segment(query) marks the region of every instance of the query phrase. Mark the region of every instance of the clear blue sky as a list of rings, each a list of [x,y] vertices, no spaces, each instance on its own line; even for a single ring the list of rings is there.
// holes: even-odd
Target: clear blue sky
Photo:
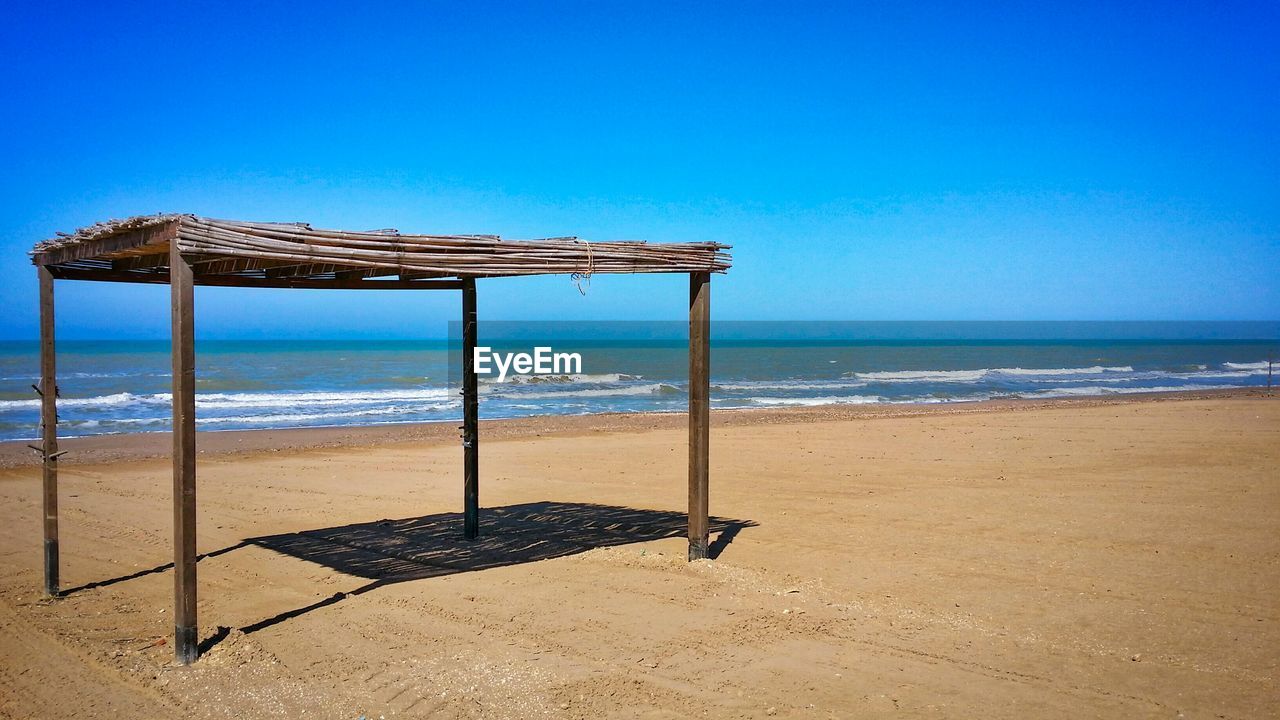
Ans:
[[[590,239],[715,240],[734,244],[735,268],[712,284],[715,317],[738,319],[1191,319],[1280,320],[1280,4],[1260,3],[865,4],[441,3],[193,3],[73,5],[12,3],[0,28],[0,146],[1,338],[36,336],[35,283],[25,252],[36,240],[101,219],[161,211],[361,229],[393,226],[405,231],[495,233],[514,238],[572,234]],[[198,291],[198,330],[202,337],[409,337],[439,334],[457,312],[457,295],[209,289]],[[686,279],[678,276],[601,276],[583,298],[566,277],[480,282],[480,313],[494,319],[678,319],[685,313]],[[167,337],[166,288],[60,282],[59,331],[63,337]]]

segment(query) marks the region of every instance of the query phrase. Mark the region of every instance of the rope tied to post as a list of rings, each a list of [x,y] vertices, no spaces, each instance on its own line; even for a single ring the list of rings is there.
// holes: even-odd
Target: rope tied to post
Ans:
[[[571,278],[581,295],[586,296],[586,289],[590,287],[590,280],[594,270],[594,258],[591,242],[574,237],[573,242],[583,244],[587,250],[587,270],[575,272],[571,274]],[[586,286],[582,285],[585,280]]]

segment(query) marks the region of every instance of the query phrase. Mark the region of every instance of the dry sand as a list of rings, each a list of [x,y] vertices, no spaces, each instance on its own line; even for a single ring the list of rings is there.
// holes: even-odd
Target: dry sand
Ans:
[[[73,441],[61,484],[64,599],[40,597],[39,470],[8,445],[0,453],[0,716],[21,718],[502,717],[1275,717],[1280,708],[1280,400],[1249,393],[1206,399],[994,404],[904,412],[839,409],[716,415],[712,449],[712,511],[719,519],[715,561],[684,562],[685,436],[681,417],[627,416],[486,423],[481,459],[485,536],[475,545],[459,541],[460,455],[453,428],[201,435],[200,486],[200,616],[207,654],[192,668],[171,665],[170,475],[163,437]]]

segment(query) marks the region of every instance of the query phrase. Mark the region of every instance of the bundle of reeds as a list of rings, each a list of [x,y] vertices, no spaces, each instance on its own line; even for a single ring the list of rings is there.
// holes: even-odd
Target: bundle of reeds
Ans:
[[[687,272],[725,272],[730,265],[728,246],[712,242],[684,243],[649,243],[633,241],[589,242],[572,237],[513,241],[487,235],[410,235],[387,230],[356,232],[315,229],[305,225],[237,222],[182,216],[177,233],[180,250],[200,254],[339,265],[357,268],[396,268],[412,272],[450,276]]]
[[[351,231],[316,229],[305,223],[267,223],[210,219],[187,214],[160,214],[99,223],[37,244],[31,253],[38,263],[42,254],[81,246],[76,258],[108,260],[128,255],[156,255],[167,251],[166,237],[177,243],[180,251],[215,258],[220,257],[409,273],[419,276],[451,277],[556,274],[725,272],[730,266],[729,246],[713,242],[675,243],[649,243],[641,241],[590,242],[572,236],[531,240],[504,240],[494,235],[437,235],[403,234],[395,230]],[[146,240],[116,246],[123,235],[149,231]]]

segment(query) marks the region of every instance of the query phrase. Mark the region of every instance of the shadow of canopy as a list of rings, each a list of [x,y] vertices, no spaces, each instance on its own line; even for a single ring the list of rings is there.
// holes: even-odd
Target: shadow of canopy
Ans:
[[[594,549],[685,536],[688,527],[685,513],[582,503],[536,502],[487,509],[481,516],[479,539],[465,540],[459,531],[463,516],[459,513],[445,513],[395,520],[388,519],[336,527],[251,538],[245,542],[327,567],[340,572],[386,584],[563,557]],[[755,526],[754,521],[710,518],[710,532],[720,534],[713,546],[713,556],[718,555],[742,528]]]
[[[462,513],[446,513],[396,520],[389,519],[329,528],[250,538],[230,549],[254,545],[371,581],[348,592],[339,592],[305,606],[285,611],[239,629],[249,634],[390,584],[564,557],[594,549],[686,536],[688,527],[685,513],[583,503],[535,502],[488,509],[481,515],[479,539],[464,539],[460,532]],[[718,557],[741,529],[758,525],[753,521],[710,517],[709,530],[718,537],[707,547],[711,558]],[[228,636],[229,627],[219,627],[214,635],[200,642],[200,652],[205,652]]]

